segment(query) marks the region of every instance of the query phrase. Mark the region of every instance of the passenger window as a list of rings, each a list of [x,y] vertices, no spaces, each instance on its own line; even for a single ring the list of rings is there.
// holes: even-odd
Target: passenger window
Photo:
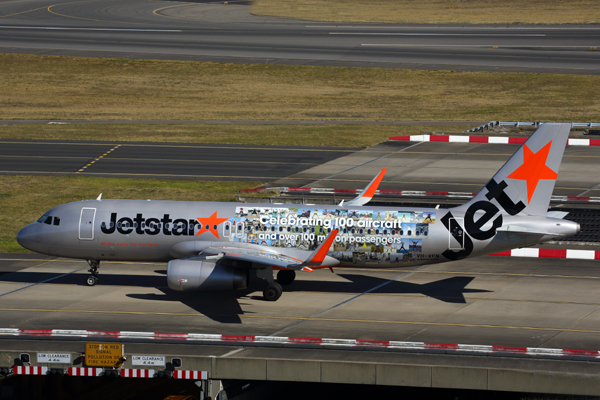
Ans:
[[[58,217],[54,217],[53,224],[53,225],[58,226],[60,225],[60,218]]]

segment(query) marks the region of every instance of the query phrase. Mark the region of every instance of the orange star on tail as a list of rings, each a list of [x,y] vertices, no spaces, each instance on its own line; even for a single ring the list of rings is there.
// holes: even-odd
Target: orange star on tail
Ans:
[[[536,153],[534,153],[524,144],[523,151],[524,160],[522,165],[510,174],[507,178],[522,180],[527,182],[528,203],[530,202],[540,179],[551,179],[553,180],[557,178],[557,173],[551,169],[546,165],[546,161],[553,141],[551,141]]]
[[[217,218],[217,212],[215,211],[210,217],[206,218],[196,218],[200,223],[200,229],[195,236],[197,236],[207,231],[209,231],[219,239],[218,229],[217,231],[217,226],[229,218]]]

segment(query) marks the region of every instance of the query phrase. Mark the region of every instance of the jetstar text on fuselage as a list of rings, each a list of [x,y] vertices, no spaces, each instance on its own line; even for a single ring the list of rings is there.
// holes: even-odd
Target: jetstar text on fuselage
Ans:
[[[101,231],[106,234],[112,234],[116,231],[122,234],[130,234],[134,232],[140,235],[146,234],[151,235],[157,235],[162,232],[164,235],[185,236],[193,236],[195,231],[195,225],[202,226],[198,219],[186,219],[180,218],[174,219],[170,218],[170,214],[164,214],[162,218],[144,218],[143,214],[139,213],[133,218],[128,217],[124,217],[117,219],[117,213],[111,213],[110,223],[108,225],[103,221],[101,225]],[[206,227],[207,231],[211,227]],[[215,225],[212,229],[216,229]]]

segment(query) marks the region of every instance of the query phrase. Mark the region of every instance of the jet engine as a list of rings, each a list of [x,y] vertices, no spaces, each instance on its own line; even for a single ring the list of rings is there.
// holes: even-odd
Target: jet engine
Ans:
[[[168,285],[172,290],[183,291],[214,291],[240,289],[246,288],[248,279],[246,270],[225,265],[217,264],[203,260],[181,259],[169,261],[167,268],[167,275]]]

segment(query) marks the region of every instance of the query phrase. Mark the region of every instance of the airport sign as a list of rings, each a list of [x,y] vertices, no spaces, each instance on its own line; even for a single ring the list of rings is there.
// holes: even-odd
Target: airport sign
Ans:
[[[86,343],[85,348],[85,364],[88,366],[111,367],[119,365],[124,353],[123,344],[117,343]]]
[[[71,353],[45,353],[37,352],[37,362],[41,364],[44,363],[50,363],[71,364]]]
[[[132,355],[132,365],[137,366],[166,366],[165,356],[158,356],[138,355]]]

